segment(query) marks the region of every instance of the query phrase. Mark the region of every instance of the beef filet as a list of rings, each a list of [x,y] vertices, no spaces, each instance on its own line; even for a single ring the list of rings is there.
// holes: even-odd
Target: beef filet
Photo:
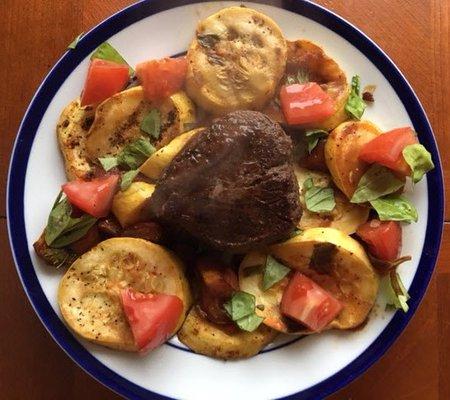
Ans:
[[[290,161],[292,149],[292,142],[279,125],[261,113],[252,111],[236,111],[214,120],[210,127],[200,132],[189,141],[166,169],[158,182],[150,203],[151,212],[157,220],[174,228],[181,229],[205,243],[220,250],[246,251],[276,242],[287,237],[299,221],[301,214],[298,186]]]

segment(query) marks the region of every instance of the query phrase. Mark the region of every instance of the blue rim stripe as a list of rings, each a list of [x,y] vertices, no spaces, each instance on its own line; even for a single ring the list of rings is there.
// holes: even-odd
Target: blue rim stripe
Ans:
[[[15,263],[24,288],[36,312],[44,325],[55,340],[73,360],[92,376],[116,392],[131,399],[169,399],[145,389],[125,379],[105,366],[96,359],[75,339],[52,309],[40,286],[30,258],[26,236],[23,205],[25,176],[30,152],[37,129],[50,102],[70,72],[101,43],[122,29],[150,15],[178,6],[195,3],[188,0],[154,0],[139,2],[117,13],[95,27],[80,40],[75,51],[69,51],[60,59],[49,73],[37,91],[28,108],[19,130],[10,164],[7,191],[7,212],[8,230]],[[422,142],[432,154],[436,169],[427,175],[429,211],[424,248],[417,271],[409,291],[411,295],[410,309],[407,314],[397,313],[380,335],[358,358],[334,375],[316,385],[285,399],[310,399],[323,398],[347,384],[363,372],[385,352],[404,329],[420,303],[432,274],[437,257],[442,234],[444,201],[442,171],[436,144],[429,122],[419,101],[405,78],[385,53],[363,33],[340,17],[322,7],[305,0],[289,0],[285,1],[257,1],[261,3],[274,5],[305,16],[327,27],[349,41],[371,60],[389,81],[404,105]]]

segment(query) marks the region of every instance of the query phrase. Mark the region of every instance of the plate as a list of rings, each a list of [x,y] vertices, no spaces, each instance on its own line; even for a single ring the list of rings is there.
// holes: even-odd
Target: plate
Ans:
[[[223,362],[192,353],[175,339],[145,357],[104,349],[74,337],[61,320],[56,301],[56,290],[62,273],[46,266],[36,258],[31,245],[42,229],[54,198],[65,178],[55,134],[56,121],[63,107],[80,92],[87,68],[90,53],[100,44],[108,39],[132,65],[142,60],[177,54],[185,51],[192,37],[198,20],[225,6],[242,3],[228,2],[195,3],[187,0],[155,0],[135,4],[112,16],[94,28],[83,37],[75,50],[68,51],[52,69],[35,94],[21,124],[12,156],[8,181],[8,225],[11,245],[18,272],[28,296],[38,316],[56,341],[85,371],[119,394],[132,399],[157,398],[209,399],[322,398],[340,388],[362,373],[385,352],[405,327],[417,308],[431,277],[438,253],[443,223],[443,184],[439,156],[431,127],[420,103],[409,84],[398,69],[376,44],[355,27],[326,9],[306,1],[269,1],[245,4],[271,16],[281,27],[288,39],[307,38],[323,46],[328,54],[338,62],[349,77],[357,73],[362,76],[363,84],[377,85],[375,104],[367,109],[365,116],[385,130],[404,125],[412,125],[418,133],[420,140],[432,154],[436,167],[409,195],[417,206],[421,220],[404,228],[403,254],[411,254],[414,260],[401,266],[399,271],[411,296],[409,313],[387,312],[380,295],[367,325],[357,332],[328,332],[299,340],[285,339],[267,349],[252,359],[234,362]]]

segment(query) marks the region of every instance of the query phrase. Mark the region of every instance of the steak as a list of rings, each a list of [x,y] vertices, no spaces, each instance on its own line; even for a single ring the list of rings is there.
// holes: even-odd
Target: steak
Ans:
[[[190,140],[164,171],[151,198],[150,207],[151,212],[156,219],[174,229],[181,229],[206,244],[220,250],[247,251],[273,243],[286,238],[295,227],[301,216],[301,208],[299,202],[299,190],[291,162],[292,142],[280,126],[262,113],[253,111],[237,111],[213,120],[211,126],[200,132]]]

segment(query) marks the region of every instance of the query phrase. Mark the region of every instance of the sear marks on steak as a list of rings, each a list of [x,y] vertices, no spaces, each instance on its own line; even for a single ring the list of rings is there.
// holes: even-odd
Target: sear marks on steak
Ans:
[[[301,216],[298,186],[291,163],[292,142],[279,125],[261,113],[252,111],[236,111],[214,120],[211,126],[192,138],[166,169],[158,182],[150,203],[150,210],[157,220],[175,229],[181,229],[208,245],[221,250],[246,251],[273,243],[286,238],[296,225]]]

